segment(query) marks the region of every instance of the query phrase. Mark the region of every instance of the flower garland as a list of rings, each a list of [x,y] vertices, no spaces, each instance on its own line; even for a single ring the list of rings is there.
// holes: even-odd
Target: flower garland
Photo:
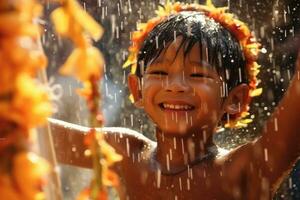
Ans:
[[[59,0],[62,6],[53,11],[51,17],[57,33],[62,36],[69,38],[74,44],[75,48],[65,63],[60,70],[62,74],[72,76],[83,82],[83,88],[79,91],[79,95],[83,96],[86,100],[90,114],[90,126],[92,127],[87,135],[86,134],[85,142],[89,149],[85,153],[92,156],[94,173],[94,178],[90,187],[81,192],[77,200],[85,200],[90,198],[94,200],[101,200],[108,199],[106,186],[117,186],[118,182],[118,177],[113,171],[108,168],[122,159],[109,144],[106,143],[101,132],[97,132],[95,127],[103,127],[103,117],[101,112],[99,112],[100,106],[100,94],[98,84],[102,77],[104,64],[104,60],[102,55],[98,49],[92,46],[91,38],[96,41],[100,39],[103,33],[102,27],[88,15],[78,3],[74,0]]]
[[[257,78],[259,71],[260,65],[256,62],[260,51],[260,45],[255,38],[251,33],[247,25],[241,21],[235,18],[234,15],[226,12],[228,8],[226,7],[221,7],[217,8],[212,4],[211,0],[207,0],[206,5],[194,4],[185,4],[177,2],[173,4],[168,0],[167,0],[164,7],[160,7],[155,12],[157,16],[151,19],[146,23],[139,23],[137,26],[137,31],[132,32],[132,43],[129,49],[129,54],[128,58],[122,67],[125,68],[131,66],[131,73],[134,74],[137,68],[137,57],[140,49],[144,41],[148,35],[153,29],[157,25],[166,19],[169,15],[178,13],[184,11],[195,11],[202,12],[209,17],[213,19],[231,32],[239,41],[243,51],[246,61],[246,67],[248,72],[249,84],[250,91],[249,92],[248,105],[250,102],[252,97],[259,96],[262,92],[262,88],[256,88],[259,82]],[[248,123],[253,121],[250,119],[245,119],[245,117],[249,115],[248,111],[250,107],[247,107],[247,110],[243,111],[239,116],[235,116],[235,119],[228,121],[225,127],[236,127],[234,128],[246,127]]]
[[[31,152],[29,146],[35,142],[35,132],[33,128],[46,122],[47,118],[52,112],[52,108],[48,94],[44,86],[38,83],[35,79],[37,72],[46,67],[47,60],[39,46],[39,35],[40,27],[33,22],[35,18],[39,17],[42,11],[42,6],[34,0],[24,0],[20,1],[0,1],[0,72],[1,76],[0,81],[0,189],[1,199],[12,200],[22,199],[25,200],[37,200],[46,198],[41,190],[44,183],[44,177],[50,169],[48,163],[43,159]]]

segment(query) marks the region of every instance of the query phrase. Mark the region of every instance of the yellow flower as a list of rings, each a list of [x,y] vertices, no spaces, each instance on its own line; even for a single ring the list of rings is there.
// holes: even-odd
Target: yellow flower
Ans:
[[[206,3],[206,5],[210,7],[215,8],[214,3],[213,5],[212,0],[207,0]]]
[[[61,74],[73,76],[78,79],[84,82],[90,80],[91,77],[99,78],[102,77],[104,62],[103,56],[102,55],[98,49],[94,47],[90,47],[86,48],[78,48],[74,50],[60,70]]]
[[[108,144],[105,140],[101,140],[100,146],[101,148],[101,152],[104,157],[106,161],[107,166],[112,166],[114,163],[122,160],[122,156],[116,153],[114,148]]]
[[[260,50],[260,45],[261,44],[253,42],[255,43],[250,43],[246,45],[245,45],[244,49],[244,53],[247,60],[251,61],[255,61],[259,58],[258,57]]]
[[[126,61],[123,65],[123,68],[125,68],[131,65],[136,63],[136,58],[137,56],[135,52],[133,53],[131,53]]]
[[[173,13],[174,9],[173,8],[173,4],[169,1],[171,0],[167,0],[164,6],[165,7],[159,7],[158,10],[155,11],[156,15],[160,16],[161,17],[169,15],[172,13]]]
[[[261,95],[263,90],[262,88],[258,88],[250,92],[250,96],[253,97]]]

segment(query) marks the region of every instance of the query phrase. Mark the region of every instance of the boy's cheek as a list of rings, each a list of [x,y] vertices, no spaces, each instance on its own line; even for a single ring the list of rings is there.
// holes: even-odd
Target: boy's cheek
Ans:
[[[202,86],[197,88],[194,90],[196,95],[198,95],[202,101],[203,102],[209,102],[211,103],[216,102],[218,105],[220,101],[221,103],[221,95],[220,88],[217,86],[213,86],[202,85]]]
[[[148,79],[144,79],[142,87],[143,90],[148,90],[153,88],[154,89],[163,89],[165,87],[166,83],[166,81],[156,78],[156,79],[151,78],[151,80],[149,77]]]

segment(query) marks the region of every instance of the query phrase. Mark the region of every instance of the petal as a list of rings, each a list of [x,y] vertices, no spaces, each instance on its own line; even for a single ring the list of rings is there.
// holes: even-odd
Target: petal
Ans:
[[[24,197],[24,199],[35,199],[39,198],[43,196],[42,189],[42,184],[46,175],[49,171],[49,165],[46,160],[42,159],[33,153],[23,152],[18,154],[17,154],[14,159],[13,166],[13,175],[14,179],[16,182],[17,186]]]
[[[136,63],[136,53],[131,53],[126,61],[123,65],[123,68],[125,68],[135,63]]]
[[[60,70],[60,73],[66,75],[73,76],[79,80],[83,81],[87,81],[92,77],[100,78],[102,76],[104,64],[104,60],[102,55],[98,49],[94,47],[90,47],[86,49],[82,48],[78,48],[73,51],[65,63]]]
[[[11,179],[8,175],[5,175],[1,174],[0,179],[0,189],[1,199],[12,200],[20,200],[22,197],[19,196],[19,194],[14,187],[14,185]]]
[[[80,60],[81,53],[81,49],[75,49],[70,55],[67,59],[67,60],[64,64],[60,69],[59,72],[64,75],[68,75],[72,76],[75,72],[75,70],[76,66]]]
[[[114,148],[107,143],[105,142],[107,141],[103,140],[101,142],[101,152],[104,156],[106,160],[108,166],[110,166],[114,164],[114,163],[122,160],[122,156],[116,153]]]
[[[70,1],[70,9],[71,9],[75,19],[83,28],[93,39],[97,41],[98,40],[102,37],[104,31],[102,27],[83,9],[76,1]]]
[[[259,89],[256,89],[250,92],[250,96],[253,97],[261,95],[263,90],[262,88],[257,88]]]
[[[57,9],[53,11],[51,15],[51,19],[54,24],[56,31],[57,32],[63,36],[68,35],[68,34],[70,30],[70,21],[71,23],[70,17],[64,8],[57,8]]]
[[[105,171],[105,174],[103,174],[103,184],[107,186],[118,186],[119,184],[119,179],[117,174],[111,170],[110,171],[109,169]]]
[[[136,73],[137,65],[135,62],[131,67],[131,74],[135,74]]]
[[[132,94],[130,94],[129,99],[131,103],[134,103],[134,98]]]

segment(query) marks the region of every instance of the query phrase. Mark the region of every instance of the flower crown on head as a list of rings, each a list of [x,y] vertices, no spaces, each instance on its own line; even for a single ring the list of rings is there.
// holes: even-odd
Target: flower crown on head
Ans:
[[[132,43],[128,50],[129,50],[129,54],[128,58],[122,67],[125,68],[131,66],[131,73],[135,74],[137,67],[137,57],[140,49],[144,41],[153,28],[168,17],[169,15],[179,13],[183,11],[196,11],[203,12],[207,16],[219,23],[228,30],[236,37],[240,44],[246,61],[246,67],[248,74],[249,83],[248,84],[250,88],[248,102],[249,104],[253,96],[259,96],[262,92],[262,88],[257,88],[259,81],[257,78],[259,71],[260,65],[256,62],[260,51],[260,43],[258,43],[245,23],[235,18],[233,14],[227,13],[228,7],[215,7],[211,1],[212,0],[207,0],[206,5],[196,4],[186,4],[178,2],[172,3],[168,0],[163,8],[161,5],[156,12],[157,16],[151,19],[146,23],[139,23],[137,26],[137,31],[133,31],[131,39]],[[249,107],[245,111],[241,112],[234,120],[229,120],[225,126],[226,127],[234,127],[238,128],[245,127],[253,120],[249,119],[244,118],[249,115],[248,111]]]

